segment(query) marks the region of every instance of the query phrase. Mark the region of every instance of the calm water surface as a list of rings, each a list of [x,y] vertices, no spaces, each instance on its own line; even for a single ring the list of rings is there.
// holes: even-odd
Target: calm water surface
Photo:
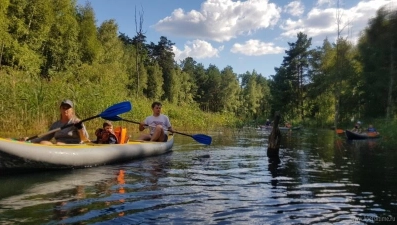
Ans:
[[[332,131],[324,130],[304,130],[297,132],[283,133],[280,154],[280,162],[270,162],[266,155],[268,132],[245,129],[229,133],[213,133],[213,146],[204,146],[187,137],[177,135],[172,153],[122,164],[85,169],[8,175],[0,174],[0,224],[373,224],[397,224],[397,191],[396,150],[384,145],[385,140],[348,142],[343,138],[335,137]]]

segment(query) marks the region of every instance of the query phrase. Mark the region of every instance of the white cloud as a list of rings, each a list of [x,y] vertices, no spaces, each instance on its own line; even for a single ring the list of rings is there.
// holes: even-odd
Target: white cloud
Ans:
[[[293,1],[284,7],[284,12],[291,14],[293,16],[301,16],[304,12],[304,5],[300,2],[302,1]]]
[[[335,1],[339,1],[337,0],[318,0],[316,5],[319,7],[324,6],[324,5],[328,7],[329,7],[335,4]]]
[[[389,3],[391,0],[363,0],[355,6],[347,9],[339,8],[325,8],[323,9],[315,7],[310,10],[304,18],[294,20],[290,18],[284,21],[280,26],[280,28],[285,31],[280,35],[290,38],[294,38],[298,32],[302,32],[311,37],[323,40],[326,38],[335,38],[337,33],[338,26],[336,18],[338,10],[341,20],[340,27],[343,31],[342,35],[349,38],[353,42],[357,41],[361,31],[363,30],[368,23],[368,20],[376,16],[376,11],[381,7]],[[317,5],[331,2],[329,1],[323,1],[319,0]]]
[[[281,47],[276,46],[275,47],[273,43],[268,43],[262,42],[259,40],[254,40],[252,39],[247,41],[243,44],[239,44],[239,43],[234,44],[230,51],[233,53],[238,53],[250,56],[257,56],[271,54],[275,54],[284,53],[285,49]]]
[[[281,9],[273,3],[269,3],[269,0],[250,0],[244,1],[222,0],[208,0],[201,4],[200,11],[193,10],[186,12],[182,9],[177,9],[169,16],[156,23],[154,27],[158,32],[187,37],[211,40],[221,42],[230,40],[240,35],[248,35],[260,29],[268,28],[276,25],[280,17]]]
[[[175,59],[178,63],[181,60],[183,60],[188,57],[191,57],[195,59],[202,59],[206,58],[219,57],[219,52],[223,50],[223,46],[218,47],[220,48],[215,48],[209,43],[205,41],[201,40],[193,40],[195,41],[190,41],[185,44],[183,50],[179,50],[177,47],[173,46],[173,51],[175,55]]]

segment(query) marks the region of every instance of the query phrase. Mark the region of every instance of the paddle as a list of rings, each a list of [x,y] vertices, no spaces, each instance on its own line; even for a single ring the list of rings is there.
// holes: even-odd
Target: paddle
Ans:
[[[132,108],[131,104],[129,101],[125,101],[111,106],[101,113],[97,115],[81,120],[81,122],[83,122],[91,120],[98,117],[106,118],[111,117],[115,117],[119,114],[121,114],[130,111]],[[74,124],[68,124],[59,128],[51,130],[43,134],[33,136],[28,138],[26,141],[28,141],[45,136],[56,132],[69,127],[74,126]]]
[[[344,132],[344,130],[342,129],[336,129],[336,133],[339,134],[345,133]]]
[[[370,137],[375,137],[379,135],[379,133],[377,132],[367,132],[367,135]]]
[[[210,145],[212,141],[212,137],[202,134],[196,134],[192,135],[179,132],[175,131],[174,133],[175,133],[191,137],[196,141],[203,144]],[[124,119],[118,116],[114,116],[112,117],[106,117],[103,119],[114,121],[124,121],[137,124],[141,124],[140,123],[135,121]]]

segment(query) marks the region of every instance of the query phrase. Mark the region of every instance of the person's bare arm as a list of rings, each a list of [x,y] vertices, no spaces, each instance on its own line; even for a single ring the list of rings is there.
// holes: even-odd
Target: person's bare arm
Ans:
[[[169,132],[174,133],[175,133],[175,130],[171,127],[169,127],[168,130]]]

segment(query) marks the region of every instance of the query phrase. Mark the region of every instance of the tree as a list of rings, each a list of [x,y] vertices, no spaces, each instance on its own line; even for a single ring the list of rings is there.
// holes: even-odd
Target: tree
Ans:
[[[8,32],[12,39],[12,41],[7,43],[9,44],[4,46],[4,60],[6,65],[15,66],[20,69],[28,72],[31,74],[38,74],[43,63],[43,59],[42,55],[45,44],[49,37],[49,33],[54,21],[54,12],[52,1],[38,0],[39,1],[16,0],[12,0],[7,8],[8,26]]]
[[[309,72],[309,77],[312,82],[309,86],[307,95],[309,100],[309,103],[307,111],[308,112],[307,117],[314,118],[316,122],[316,126],[323,127],[324,125],[334,123],[335,109],[334,83],[335,73],[335,57],[336,51],[332,44],[326,39],[325,39],[322,46],[317,48],[313,50],[309,62],[311,70]]]
[[[99,62],[103,64],[114,63],[118,63],[122,62],[123,54],[124,53],[123,49],[123,45],[121,41],[119,39],[117,34],[118,32],[118,26],[115,21],[116,20],[111,19],[103,22],[98,29],[99,39],[103,48],[103,53],[102,51],[99,60]]]
[[[284,117],[290,116],[294,116],[293,109],[293,103],[292,99],[295,99],[295,92],[293,91],[293,87],[292,78],[286,67],[280,66],[275,68],[276,74],[271,76],[272,78],[270,85],[270,92],[272,97],[271,101],[272,111],[272,115],[277,111],[283,112]]]
[[[233,68],[230,66],[228,66],[222,70],[221,73],[220,95],[220,104],[223,110],[230,112],[237,112],[240,105],[239,97],[240,93],[240,88],[237,75],[233,72]]]
[[[310,99],[310,103],[308,107],[309,116],[317,119],[317,125],[323,125],[333,123],[335,126],[335,112],[339,114],[337,124],[341,121],[346,121],[355,116],[360,111],[358,103],[361,95],[359,89],[361,84],[360,77],[361,66],[357,59],[357,53],[353,45],[347,40],[340,38],[336,44],[332,44],[325,38],[322,48],[318,48],[312,52],[312,56],[310,60],[311,70],[309,74],[312,82],[308,87],[308,99]],[[337,58],[340,62],[338,67]],[[339,77],[338,81],[335,77]]]
[[[173,43],[165,37],[161,35],[159,43],[156,45],[153,43],[147,46],[149,51],[149,55],[151,59],[157,62],[162,69],[163,75],[163,82],[164,80],[163,86],[164,94],[162,100],[171,100],[171,95],[172,85],[174,81],[173,72],[175,64],[174,59],[174,54],[172,50],[174,43]]]
[[[258,112],[258,116],[262,116],[267,117],[273,115],[271,114],[271,110],[270,99],[271,101],[270,89],[268,80],[260,74],[259,74],[256,81],[258,86],[258,92],[260,92],[259,107]]]
[[[335,131],[337,130],[340,110],[340,99],[341,91],[340,86],[342,77],[341,76],[342,62],[341,57],[342,55],[340,49],[340,42],[343,42],[344,40],[341,36],[342,30],[343,32],[344,26],[342,29],[341,26],[342,16],[341,11],[339,7],[339,0],[337,2],[336,20],[337,26],[337,32],[336,53],[335,55],[336,59],[336,73],[334,73],[335,81],[334,93],[335,101],[335,108],[334,127]]]
[[[202,104],[204,104],[207,109],[213,112],[221,112],[223,108],[222,107],[219,103],[220,103],[220,97],[221,99],[220,91],[221,79],[221,75],[219,69],[214,65],[210,64],[206,71],[208,78],[203,88],[206,90],[202,98]]]
[[[308,62],[310,54],[311,53],[309,49],[311,45],[311,38],[307,38],[307,35],[300,32],[297,35],[297,41],[294,43],[289,43],[290,49],[286,51],[287,56],[285,56],[282,65],[287,69],[287,73],[289,73],[291,78],[293,91],[296,95],[296,98],[291,99],[294,103],[296,110],[300,114],[300,118],[303,119],[304,115],[304,97],[305,93],[304,89],[304,85],[308,83],[307,76],[309,66]]]
[[[141,54],[140,55],[141,50],[146,38],[142,30],[143,22],[143,13],[144,15],[143,9],[140,13],[139,11],[139,25],[138,25],[136,8],[135,6],[135,22],[136,36],[135,36],[133,41],[135,45],[136,53],[136,58],[135,56],[137,79],[137,90],[136,95],[137,97],[139,92],[140,86],[140,65],[142,61]]]
[[[161,69],[157,62],[155,62],[151,65],[147,66],[147,71],[148,77],[149,83],[148,81],[147,89],[144,89],[144,92],[149,99],[161,99],[161,96],[163,96],[164,92],[162,88],[163,84],[163,78]]]
[[[3,62],[2,64],[3,58],[3,54],[4,56],[5,50],[4,52],[6,46],[11,46],[11,39],[12,41],[10,34],[8,33],[9,21],[7,15],[7,10],[10,3],[10,1],[8,0],[0,0],[0,69],[1,69]]]
[[[395,40],[397,36],[394,31],[397,31],[396,20],[396,15],[395,11],[388,12],[385,8],[381,8],[377,13],[376,17],[370,20],[368,26],[360,38],[358,46],[360,54],[360,60],[363,64],[363,72],[364,84],[361,89],[365,94],[365,114],[374,117],[384,115],[388,118],[392,116],[394,112],[393,108],[394,104],[393,99],[396,95],[395,91],[396,69],[396,65],[397,51],[394,50],[397,48]]]
[[[79,6],[77,9],[77,17],[79,25],[79,33],[78,37],[80,45],[79,50],[80,48],[81,62],[91,64],[98,60],[99,55],[101,51],[101,44],[98,39],[98,33],[97,28],[95,24],[95,15],[92,7],[88,1],[84,7]]]
[[[260,109],[260,103],[262,96],[262,95],[261,91],[257,82],[257,76],[260,76],[256,73],[255,69],[252,73],[249,73],[248,71],[244,74],[240,75],[241,80],[242,96],[242,105],[245,110],[243,113],[247,118],[252,118],[256,120],[261,112],[259,111]]]
[[[203,64],[201,63],[199,63],[195,66],[194,71],[194,78],[197,89],[193,96],[194,101],[198,102],[203,110],[207,109],[209,108],[205,108],[206,104],[205,101],[205,97],[204,97],[207,90],[206,89],[206,82],[207,84],[209,78],[207,74]]]
[[[188,76],[188,81],[190,84],[189,93],[187,93],[191,96],[192,100],[196,98],[198,88],[195,73],[197,67],[197,63],[192,57],[188,57],[181,61],[180,65],[179,65],[183,72],[187,74]]]
[[[43,77],[50,79],[52,73],[64,71],[79,64],[79,50],[78,33],[79,29],[76,17],[76,13],[74,5],[71,1],[62,1],[52,0],[53,14],[53,23],[51,23],[51,27],[43,47],[44,62],[41,73]]]

